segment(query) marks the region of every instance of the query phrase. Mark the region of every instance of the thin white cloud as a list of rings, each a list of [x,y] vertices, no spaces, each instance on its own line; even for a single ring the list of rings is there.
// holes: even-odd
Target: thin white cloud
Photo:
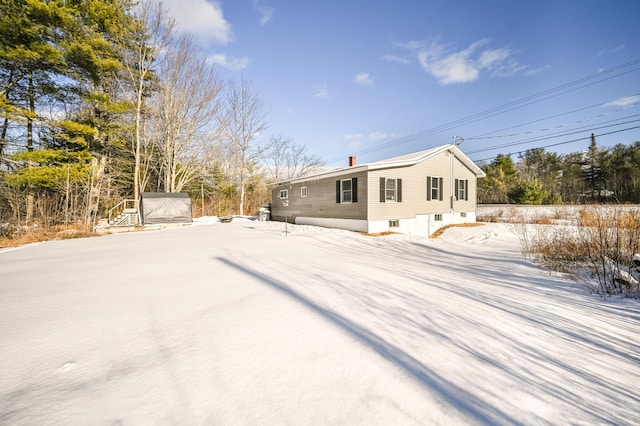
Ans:
[[[346,141],[346,147],[352,150],[360,147],[364,144],[365,140],[365,135],[360,133],[356,133],[352,134],[349,134],[343,135],[342,139]]]
[[[628,96],[619,98],[605,104],[604,107],[615,107],[624,108],[632,106],[636,104],[640,103],[640,96]]]
[[[486,50],[482,52],[477,62],[480,68],[488,68],[493,66],[497,64],[503,63],[511,54],[511,50],[507,48],[496,49]]]
[[[536,68],[527,68],[527,69],[524,73],[525,76],[534,76],[541,73],[542,72],[551,68],[550,64],[545,66]]]
[[[364,145],[364,140],[360,139],[356,139],[358,140],[353,140],[348,143],[347,146],[350,149],[356,149]]]
[[[235,72],[240,71],[246,68],[250,65],[251,61],[248,57],[235,58],[231,58],[224,54],[216,54],[207,58],[208,62],[225,68]]]
[[[388,134],[379,132],[373,132],[368,135],[369,140],[376,141],[387,139],[389,136]]]
[[[314,92],[313,97],[316,98],[328,98],[329,96],[329,89],[327,84],[323,82],[323,84],[314,85],[313,88]]]
[[[225,45],[232,41],[234,37],[231,24],[224,18],[221,4],[215,1],[199,0],[190,0],[188,3],[183,0],[164,0],[163,2],[169,13],[175,20],[179,31],[193,34],[204,42]]]
[[[346,142],[346,146],[351,149],[359,148],[364,145],[368,142],[376,142],[387,139],[397,137],[396,133],[389,134],[381,132],[372,132],[366,135],[362,133],[358,133],[346,134],[341,137]]]
[[[601,50],[598,54],[598,56],[603,56],[607,54],[611,54],[616,53],[625,49],[626,47],[626,45],[624,43],[613,48]]]
[[[525,72],[530,66],[519,64],[514,58],[517,52],[507,47],[493,49],[484,47],[489,44],[489,39],[482,39],[470,44],[466,49],[456,50],[437,41],[423,42],[411,42],[397,45],[414,52],[422,69],[437,79],[439,83],[443,85],[472,82],[478,80],[483,72],[493,77],[506,77]]]
[[[364,138],[364,135],[360,133],[355,133],[357,134],[348,134],[344,135],[344,139],[348,141],[360,140]]]
[[[253,0],[253,6],[255,10],[259,13],[259,21],[261,26],[265,25],[272,20],[274,13],[274,9],[266,4],[261,0]]]
[[[369,73],[366,73],[362,72],[364,73],[359,73],[355,76],[353,81],[358,84],[361,85],[372,85],[374,81],[372,77],[371,77]]]
[[[380,59],[387,62],[390,62],[402,64],[410,64],[412,61],[406,58],[400,56],[387,54],[387,55],[382,56]]]

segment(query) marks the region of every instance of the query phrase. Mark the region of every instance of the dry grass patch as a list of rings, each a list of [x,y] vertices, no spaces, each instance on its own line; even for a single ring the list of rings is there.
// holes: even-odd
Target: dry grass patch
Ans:
[[[535,217],[531,219],[531,223],[541,225],[549,225],[553,224],[553,220],[549,217],[545,215]]]
[[[16,247],[33,243],[54,240],[60,240],[78,238],[82,238],[96,236],[96,234],[87,231],[85,227],[80,225],[72,225],[70,226],[60,225],[48,227],[37,227],[16,229],[10,233],[5,233],[0,239],[0,248]]]
[[[384,232],[373,233],[359,232],[361,234],[367,236],[374,237],[385,236],[390,235],[397,234],[397,232],[388,231],[384,231]]]

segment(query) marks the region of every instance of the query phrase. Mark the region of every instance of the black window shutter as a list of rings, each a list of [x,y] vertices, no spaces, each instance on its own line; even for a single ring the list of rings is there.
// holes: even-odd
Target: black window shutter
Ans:
[[[380,193],[379,191],[380,197],[380,202],[384,203],[386,199],[385,193],[386,195],[385,188],[385,179],[386,178],[382,177],[380,179]]]
[[[432,190],[431,183],[431,176],[427,176],[427,201],[430,201],[431,199],[431,188]]]
[[[336,183],[336,203],[341,203],[341,184],[340,180],[337,180]]]
[[[402,179],[398,179],[396,180],[397,184],[397,202],[402,202]]]
[[[465,201],[468,201],[469,185],[469,181],[467,180],[465,180]]]
[[[459,193],[459,179],[455,179],[455,192],[454,194],[456,201]]]
[[[351,186],[352,190],[352,202],[357,202],[357,178],[353,177],[355,178],[352,178],[352,184]]]
[[[439,200],[442,201],[443,199],[443,178],[441,177],[437,179],[439,179]]]

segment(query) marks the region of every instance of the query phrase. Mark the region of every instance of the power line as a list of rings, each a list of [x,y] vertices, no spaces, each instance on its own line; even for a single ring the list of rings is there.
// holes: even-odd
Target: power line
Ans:
[[[481,135],[473,137],[466,137],[465,141],[511,137],[518,136],[551,130],[585,122],[608,116],[629,108],[634,107],[640,104],[640,101],[632,104],[628,106],[619,108],[612,111],[594,116],[541,129],[534,130],[517,133],[506,134],[502,135],[486,136],[495,133],[500,132],[551,119],[570,114],[592,108],[609,104],[611,101],[600,103],[567,112],[554,115],[520,124],[494,131],[485,133]],[[638,96],[640,100],[640,94],[629,95],[632,97]]]
[[[606,128],[614,127],[637,122],[640,121],[640,119],[636,120],[632,120],[624,122],[597,127],[592,127],[585,130],[588,126],[584,126],[573,131],[564,133],[557,133],[543,137],[533,138],[526,139],[483,148],[471,151],[466,151],[467,154],[471,154],[488,151],[535,142],[552,139],[584,132],[585,131],[593,132],[594,130],[598,130]],[[630,118],[638,116],[638,114],[624,118]],[[611,120],[608,122],[615,121],[619,121],[620,119]],[[607,123],[605,122],[600,124]]]
[[[543,148],[541,149],[572,143],[588,140],[591,140],[591,134],[590,136],[556,143],[538,147],[536,148]],[[627,128],[595,135],[593,136],[598,137],[605,136],[613,134],[620,133],[640,128],[640,126],[635,126]],[[530,149],[514,152],[507,154],[510,156],[524,153],[530,150]],[[473,161],[477,163],[494,159],[496,157],[490,157]]]
[[[394,139],[385,143],[361,150],[353,153],[356,155],[360,155],[378,151],[419,139],[464,125],[473,123],[539,102],[546,100],[587,87],[633,72],[640,70],[640,67],[636,68],[620,73],[618,72],[627,68],[640,64],[640,58],[626,63],[579,79],[536,94],[525,97],[494,108],[459,119],[427,130],[403,137]],[[342,160],[342,157],[328,160],[326,164],[331,164]]]

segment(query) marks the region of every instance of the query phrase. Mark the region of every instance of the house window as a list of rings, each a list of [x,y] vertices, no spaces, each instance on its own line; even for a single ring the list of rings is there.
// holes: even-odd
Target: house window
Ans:
[[[461,212],[460,215],[461,218],[465,218],[467,217],[467,213],[465,212]]]
[[[395,228],[399,227],[399,220],[389,220],[389,228]]]
[[[386,179],[385,190],[386,190],[386,194],[385,200],[388,201],[396,201],[397,197],[397,192],[396,179]]]
[[[461,201],[464,200],[468,200],[468,180],[462,179],[456,179],[455,182],[455,192],[457,199],[457,200]]]
[[[442,221],[442,214],[435,214],[434,216],[434,220],[437,221]]]
[[[336,203],[357,203],[357,178],[351,178],[349,179],[336,180]]]
[[[303,187],[301,187],[301,197],[303,198],[307,197],[307,187],[305,186]]]
[[[389,202],[402,202],[402,179],[388,178],[380,177],[380,203]]]
[[[341,180],[341,202],[344,203],[348,203],[352,202],[352,183],[351,179],[344,179],[346,180]]]
[[[280,193],[279,198],[282,199],[288,199],[288,190],[286,189],[282,190],[280,190]]]
[[[427,201],[436,200],[443,201],[443,178],[436,176],[427,176]]]

